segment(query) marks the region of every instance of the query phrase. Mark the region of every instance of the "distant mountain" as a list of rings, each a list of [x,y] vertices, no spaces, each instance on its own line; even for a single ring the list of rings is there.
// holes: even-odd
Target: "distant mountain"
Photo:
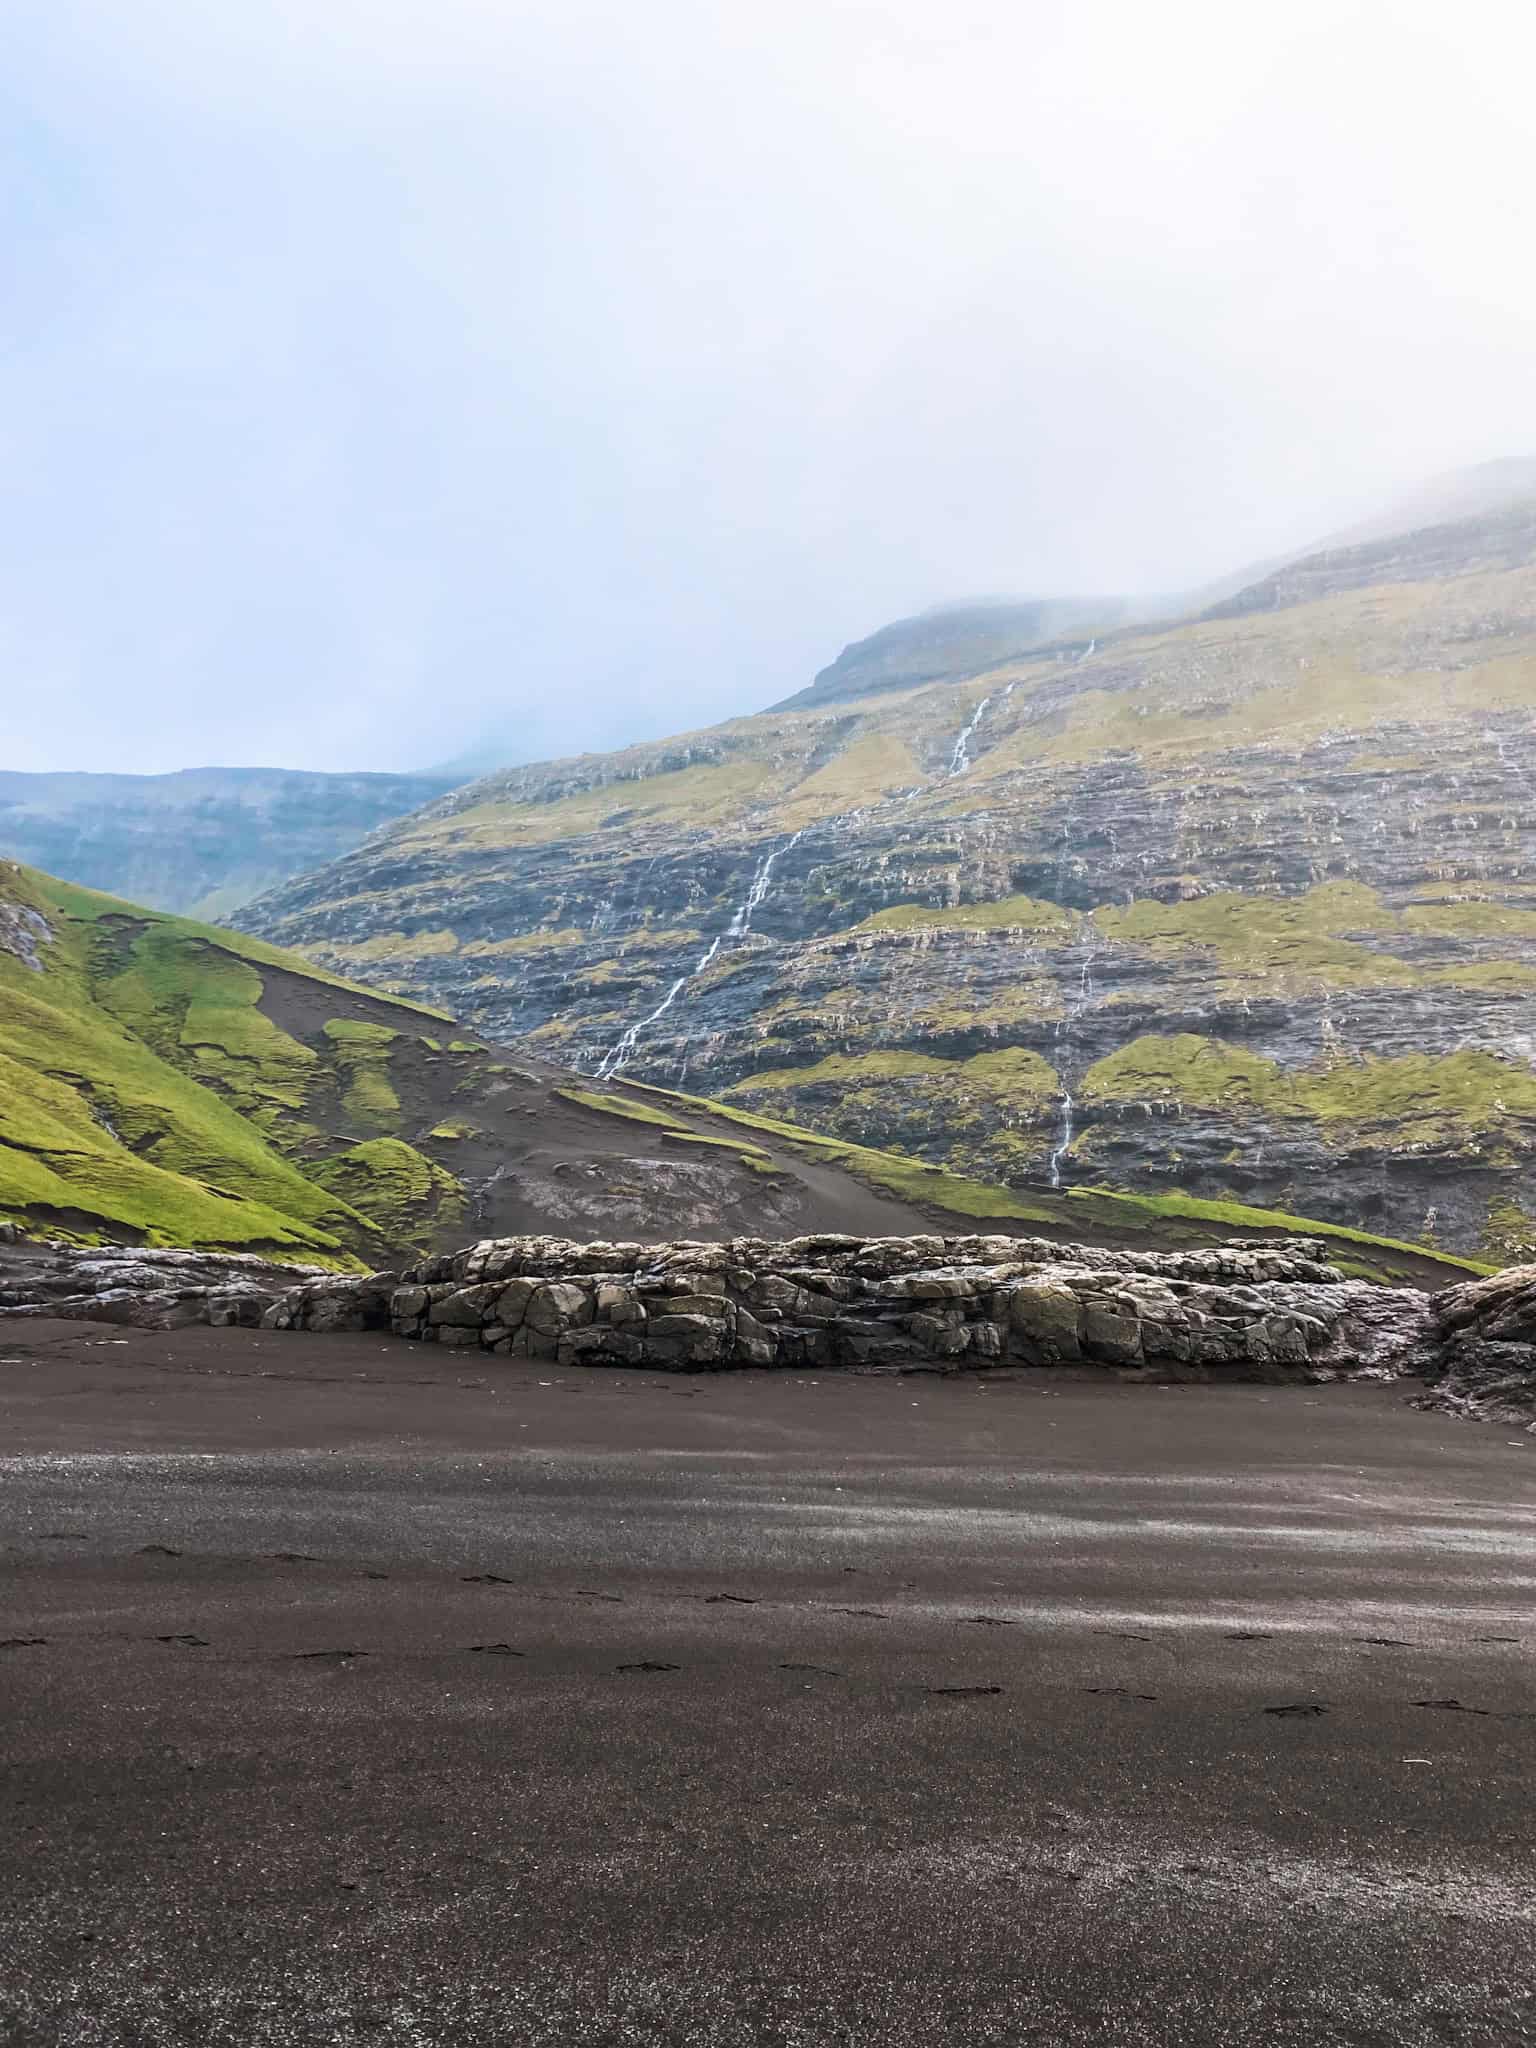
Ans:
[[[1236,1200],[1506,1259],[1536,1247],[1536,493],[1517,464],[1427,488],[1402,526],[1340,536],[1181,618],[1070,631],[1035,608],[904,621],[850,650],[790,705],[655,744],[515,769],[450,794],[331,866],[246,907],[242,922],[334,968],[442,1003],[497,1041],[518,1041],[599,1074],[679,1086],[1016,1189],[1109,1187],[1159,1203]],[[985,667],[987,647],[1038,636]]]
[[[877,1235],[976,1229],[1117,1243],[1188,1245],[1294,1233],[1291,1220],[1187,1204],[1174,1216],[1113,1197],[1019,1196],[900,1157],[811,1134],[779,1119],[618,1081],[594,1085],[532,1056],[512,1058],[423,1009],[355,986],[258,941],[161,914],[0,861],[0,1221],[79,1240],[245,1251],[330,1264],[380,1266],[477,1235],[547,1232],[584,1238],[783,1236],[830,1230]],[[1435,1269],[1401,1250],[1360,1240],[1340,1248],[1382,1275],[1423,1279]]]
[[[224,915],[297,873],[339,858],[383,824],[440,796],[464,778],[450,774],[322,773],[258,768],[202,768],[161,775],[0,772],[0,854],[94,888],[103,888],[157,908],[205,916]]]

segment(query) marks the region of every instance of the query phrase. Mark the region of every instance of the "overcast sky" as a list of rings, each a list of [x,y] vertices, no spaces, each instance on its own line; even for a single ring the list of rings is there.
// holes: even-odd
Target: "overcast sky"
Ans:
[[[0,766],[162,769],[210,762],[382,768],[442,760],[494,729],[524,758],[643,738],[760,706],[801,685],[850,638],[948,596],[1177,588],[1325,531],[1426,472],[1536,448],[1536,191],[1528,109],[1536,25],[1512,0],[987,0],[11,0],[0,102],[4,346],[0,361]]]

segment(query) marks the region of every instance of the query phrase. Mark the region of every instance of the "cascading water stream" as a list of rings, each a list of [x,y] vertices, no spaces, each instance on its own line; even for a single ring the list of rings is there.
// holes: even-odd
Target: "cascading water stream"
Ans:
[[[969,721],[962,729],[955,740],[949,772],[951,777],[966,772],[971,765],[968,749],[969,743],[991,702],[990,694],[977,705]]]
[[[989,693],[976,707],[969,721],[958,734],[954,744],[949,772],[951,777],[966,773],[973,764],[969,753],[969,743],[993,702],[993,698]],[[1000,694],[1000,702],[1006,702],[1013,692],[1015,684],[1010,682]]]
[[[1051,1188],[1060,1188],[1063,1184],[1061,1165],[1075,1137],[1075,1100],[1069,1083],[1063,1073],[1059,1124],[1057,1142],[1049,1157],[1048,1175]],[[1057,1028],[1056,1039],[1058,1057],[1068,1049],[1073,1026],[1091,1003],[1095,992],[1092,976],[1093,953],[1090,949],[1082,963],[1077,999],[1063,1016]]]
[[[716,935],[693,967],[677,978],[654,1010],[628,1027],[595,1069],[598,1080],[610,1078],[632,1059],[644,1033],[670,1011],[689,983],[697,979],[712,965],[727,939],[736,940],[747,936],[753,917],[768,895],[775,863],[804,837],[803,829],[764,857],[755,870],[745,898],[734,913],[724,932]]]

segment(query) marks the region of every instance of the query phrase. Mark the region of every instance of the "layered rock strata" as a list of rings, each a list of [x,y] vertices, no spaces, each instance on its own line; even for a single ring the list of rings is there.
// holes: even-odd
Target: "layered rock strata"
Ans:
[[[275,1263],[250,1255],[170,1250],[83,1250],[52,1244],[28,1244],[6,1231],[0,1244],[9,1246],[0,1257],[0,1318],[20,1316],[92,1321],[145,1329],[168,1329],[198,1325],[254,1327],[286,1293],[318,1278],[322,1269],[307,1265]]]
[[[1420,1333],[1427,1313],[1423,1295],[1345,1279],[1312,1240],[1182,1254],[1116,1252],[995,1236],[876,1239],[823,1235],[786,1241],[738,1239],[722,1244],[573,1244],[540,1236],[488,1241],[406,1272],[388,1303],[389,1325],[401,1337],[555,1363],[710,1369],[736,1366],[949,1372],[1002,1366],[1095,1366],[1159,1378],[1328,1376],[1380,1365]],[[359,1284],[377,1299],[379,1280],[366,1283],[312,1282],[285,1296],[264,1319],[273,1328],[334,1327]]]
[[[796,1239],[648,1245],[522,1237],[484,1241],[404,1272],[352,1277],[236,1256],[0,1245],[0,1318],[67,1318],[162,1330],[200,1324],[319,1334],[368,1330],[536,1363],[698,1370],[767,1367],[882,1373],[1074,1368],[1145,1380],[1319,1381],[1356,1375],[1426,1381],[1419,1404],[1536,1433],[1536,1267],[1528,1266],[1432,1295],[1348,1279],[1326,1262],[1318,1239],[1160,1255],[992,1236],[879,1238],[821,1235]]]

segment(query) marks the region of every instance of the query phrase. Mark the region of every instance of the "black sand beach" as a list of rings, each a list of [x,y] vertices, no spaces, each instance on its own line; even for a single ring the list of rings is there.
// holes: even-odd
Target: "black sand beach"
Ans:
[[[6,1824],[0,1837],[0,2038],[11,2048],[138,2048],[138,2044],[676,2044],[688,2048],[1234,2043],[1500,2047],[1536,2039],[1536,1851],[1532,1848],[1536,1519],[1531,1443],[1407,1409],[1402,1386],[1132,1388],[1023,1372],[984,1380],[668,1376],[504,1365],[366,1337],[316,1339],[197,1329],[159,1336],[34,1321],[0,1330]]]

